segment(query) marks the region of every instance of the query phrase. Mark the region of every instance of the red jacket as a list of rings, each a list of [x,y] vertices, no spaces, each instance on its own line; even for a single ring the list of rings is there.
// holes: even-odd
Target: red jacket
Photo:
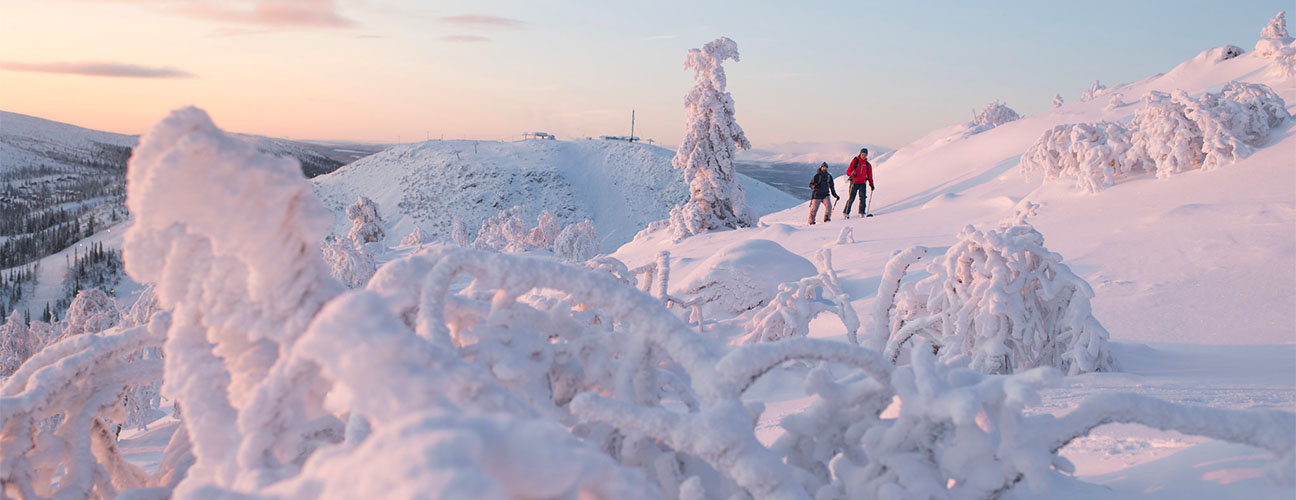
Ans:
[[[855,156],[852,160],[846,172],[851,180],[852,184],[862,184],[866,182],[870,185],[870,189],[874,189],[872,165],[866,160],[861,162],[859,156]]]

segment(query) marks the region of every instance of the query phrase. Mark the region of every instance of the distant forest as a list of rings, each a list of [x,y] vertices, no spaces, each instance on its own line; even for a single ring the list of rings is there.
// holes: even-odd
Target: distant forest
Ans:
[[[8,312],[27,298],[37,278],[38,262],[67,248],[128,216],[125,205],[126,169],[133,148],[92,141],[88,147],[41,142],[40,148],[24,148],[39,160],[25,160],[22,164],[5,165],[0,182],[0,305]],[[79,289],[99,288],[107,292],[119,279],[122,272],[119,251],[92,244],[88,252],[78,252],[75,261],[68,260],[69,271],[63,284],[63,297],[57,299],[53,313],[57,316]],[[303,151],[286,153],[298,159],[307,178],[335,171],[344,164],[339,161]]]

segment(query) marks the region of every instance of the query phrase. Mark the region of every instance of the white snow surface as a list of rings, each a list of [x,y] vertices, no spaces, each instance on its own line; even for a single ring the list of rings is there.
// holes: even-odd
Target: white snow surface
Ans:
[[[561,226],[590,219],[594,224],[602,251],[609,252],[632,239],[637,231],[653,221],[665,219],[674,205],[688,199],[688,187],[681,172],[671,166],[672,151],[647,144],[598,140],[505,142],[483,141],[430,141],[395,147],[357,161],[334,172],[314,179],[316,193],[335,214],[333,234],[344,235],[351,227],[342,210],[362,194],[376,202],[386,223],[387,245],[394,246],[416,226],[434,240],[449,240],[454,220],[462,220],[474,236],[484,220],[514,206],[523,206],[525,222],[532,224],[543,209],[553,209]],[[759,216],[789,207],[798,201],[764,183],[739,174],[749,204]]]
[[[918,245],[943,253],[966,224],[989,229],[1027,202],[1042,205],[1029,222],[1044,235],[1047,248],[1062,255],[1067,265],[1094,288],[1093,314],[1110,333],[1121,372],[1068,377],[1062,387],[1044,391],[1044,411],[1068,409],[1084,396],[1111,391],[1144,394],[1180,403],[1230,409],[1259,408],[1296,409],[1296,212],[1296,119],[1280,124],[1253,155],[1212,171],[1195,170],[1161,179],[1149,174],[1123,181],[1098,194],[1089,194],[1068,181],[1024,180],[1019,171],[1019,157],[1049,129],[1066,123],[1128,122],[1139,105],[1109,109],[1105,97],[1082,103],[1072,95],[1064,105],[965,138],[965,123],[935,130],[875,165],[877,187],[871,207],[875,217],[843,219],[813,226],[804,225],[809,202],[762,217],[760,227],[704,234],[673,245],[662,235],[646,235],[613,253],[632,267],[650,262],[660,250],[670,250],[676,275],[692,274],[704,259],[742,240],[770,239],[803,258],[831,245],[838,276],[867,330],[872,327],[875,296],[885,263],[893,253]],[[1044,498],[1292,498],[1296,491],[1261,480],[1260,450],[1136,425],[1104,426],[1067,446],[1061,453],[1076,464],[1078,483],[1056,485]],[[1234,80],[1268,85],[1285,100],[1289,112],[1296,110],[1296,82],[1270,70],[1274,60],[1251,53],[1219,61],[1220,49],[1208,49],[1163,74],[1109,88],[1133,103],[1151,91],[1183,90],[1195,97]],[[758,430],[768,443],[783,433],[776,422],[809,406],[812,399],[770,377],[758,384],[758,398],[768,406]],[[839,321],[824,317],[811,323],[811,337],[844,339]],[[854,243],[837,244],[844,227],[852,229]],[[1037,498],[1020,488],[1018,498]]]
[[[1251,156],[1211,171],[1195,170],[1159,179],[1152,174],[1126,179],[1096,194],[1081,190],[1072,183],[1022,179],[1018,158],[1047,131],[1061,124],[1128,121],[1139,105],[1110,108],[1105,97],[1083,102],[1068,95],[1070,103],[969,136],[963,123],[936,130],[875,164],[877,192],[871,194],[874,217],[843,219],[807,227],[804,222],[809,203],[778,209],[796,201],[743,177],[748,202],[762,217],[760,227],[704,233],[676,243],[666,234],[646,234],[630,242],[638,229],[659,218],[688,194],[678,172],[670,168],[670,151],[645,145],[603,141],[429,142],[394,148],[315,180],[313,189],[334,214],[333,234],[344,235],[351,225],[341,210],[361,194],[379,203],[390,248],[415,227],[445,240],[456,216],[474,230],[480,221],[514,205],[559,211],[565,223],[592,218],[607,249],[633,269],[654,262],[668,250],[672,275],[704,275],[718,267],[709,258],[729,249],[771,241],[795,256],[758,259],[770,274],[789,272],[829,246],[838,282],[868,332],[884,266],[894,253],[921,245],[938,255],[954,244],[963,226],[991,227],[1029,203],[1040,205],[1029,221],[1044,237],[1044,245],[1093,288],[1092,313],[1109,333],[1120,372],[1067,376],[1058,387],[1040,389],[1041,401],[1025,413],[1063,415],[1094,394],[1131,393],[1172,403],[1218,409],[1273,409],[1296,412],[1296,149],[1296,119],[1279,125]],[[1265,481],[1271,455],[1263,449],[1131,424],[1113,424],[1069,443],[1060,453],[1075,465],[1074,475],[1055,480],[1043,491],[1022,486],[1006,491],[1004,498],[1125,499],[1292,498],[1296,489]],[[1108,88],[1132,103],[1152,90],[1202,95],[1235,80],[1268,85],[1296,111],[1296,81],[1270,70],[1274,60],[1249,53],[1223,61],[1212,48],[1161,75]],[[457,428],[442,441],[427,440],[421,456],[388,457],[374,449],[362,450],[375,466],[393,458],[434,461],[457,449],[450,438],[489,444],[505,435],[513,444],[566,446],[555,429],[528,427],[471,415],[417,416],[380,430],[366,446],[399,445],[403,431]],[[747,403],[764,405],[755,433],[766,446],[784,435],[781,418],[804,413],[821,399],[802,388],[808,365],[792,362],[773,369],[742,395]],[[157,467],[170,422],[161,422],[148,432],[122,431],[120,446],[127,458],[151,472]],[[311,464],[320,482],[286,483],[278,493],[288,497],[326,493],[315,488],[328,484],[332,495],[346,496],[356,484],[330,483],[335,465],[323,458]],[[547,472],[573,478],[601,475],[602,457],[575,457]],[[809,337],[845,342],[841,320],[820,317],[810,323]],[[338,318],[360,323],[379,314],[359,315],[368,296],[335,306]],[[455,483],[464,495],[488,491],[510,496],[485,482]],[[516,472],[497,465],[470,469],[509,478]],[[855,371],[833,364],[815,371],[848,378]],[[399,480],[409,468],[382,470],[384,479]],[[399,327],[365,329],[396,339]],[[388,267],[378,277],[401,276],[402,268]],[[328,341],[326,322],[314,336]],[[904,409],[890,408],[883,416],[892,419]],[[449,477],[426,477],[427,486]]]

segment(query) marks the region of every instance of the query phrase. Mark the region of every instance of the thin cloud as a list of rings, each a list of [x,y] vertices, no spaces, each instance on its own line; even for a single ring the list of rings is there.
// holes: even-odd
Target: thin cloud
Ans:
[[[195,75],[180,69],[169,67],[151,67],[132,64],[107,62],[34,63],[9,62],[0,62],[0,69],[14,71],[68,74],[87,76],[121,77],[132,78],[191,78]]]
[[[474,14],[466,14],[468,15],[445,16],[440,18],[441,21],[446,23],[467,26],[505,28],[517,27],[523,25],[522,21],[497,16]]]
[[[302,27],[307,28],[342,28],[356,26],[354,21],[341,15],[337,10],[334,0],[256,0],[251,2],[243,1],[220,2],[204,1],[187,2],[181,6],[171,8],[172,12],[191,17],[229,23],[280,28]]]
[[[473,35],[451,35],[440,38],[444,41],[460,43],[471,43],[490,42],[489,38],[483,36]]]
[[[645,37],[645,40],[668,40],[675,39],[679,37],[678,35],[656,35],[652,36]]]

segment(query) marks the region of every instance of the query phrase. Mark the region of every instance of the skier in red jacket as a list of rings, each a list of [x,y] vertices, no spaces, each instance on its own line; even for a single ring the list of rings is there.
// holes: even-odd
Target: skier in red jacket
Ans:
[[[859,214],[864,215],[866,211],[866,197],[865,184],[870,190],[874,188],[872,165],[867,161],[868,149],[863,147],[858,156],[853,158],[846,172],[851,183],[848,199],[845,205],[844,212],[845,216],[849,219],[851,206],[858,192],[860,197]]]

